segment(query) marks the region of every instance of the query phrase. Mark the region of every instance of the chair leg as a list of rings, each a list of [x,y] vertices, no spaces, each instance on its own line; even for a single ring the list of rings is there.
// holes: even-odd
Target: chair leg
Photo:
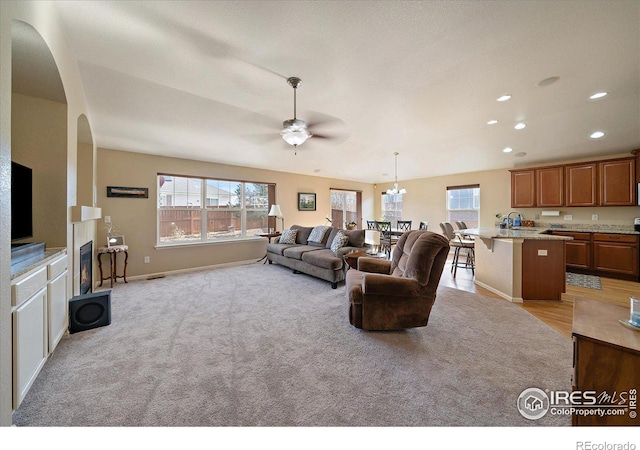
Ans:
[[[454,251],[454,256],[452,264],[453,277],[455,278],[457,271],[458,264],[459,260],[459,255],[461,248],[462,247],[456,247]]]

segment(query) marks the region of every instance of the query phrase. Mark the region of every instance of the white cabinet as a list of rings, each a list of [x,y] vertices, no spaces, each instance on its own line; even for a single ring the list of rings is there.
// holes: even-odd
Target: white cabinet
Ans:
[[[47,314],[47,289],[46,285],[13,311],[13,408],[17,409],[48,357]]]
[[[49,355],[53,351],[68,327],[68,301],[67,294],[68,272],[66,251],[62,251],[59,255],[34,266],[12,280],[13,374],[13,410],[17,409],[45,363]]]
[[[68,310],[67,287],[67,257],[64,255],[48,265],[47,301],[48,305],[47,311],[48,317],[48,349],[49,353],[53,352],[56,346],[64,334],[68,327]]]

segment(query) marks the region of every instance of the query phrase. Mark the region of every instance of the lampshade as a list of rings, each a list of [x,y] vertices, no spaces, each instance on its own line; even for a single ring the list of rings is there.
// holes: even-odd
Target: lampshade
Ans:
[[[306,129],[284,129],[281,133],[282,137],[288,144],[293,146],[297,146],[305,142],[311,136]]]
[[[281,211],[280,206],[276,204],[273,204],[268,214],[268,216],[283,217],[283,215]]]
[[[367,244],[372,246],[376,246],[380,245],[380,232],[377,230],[365,230],[365,244]]]

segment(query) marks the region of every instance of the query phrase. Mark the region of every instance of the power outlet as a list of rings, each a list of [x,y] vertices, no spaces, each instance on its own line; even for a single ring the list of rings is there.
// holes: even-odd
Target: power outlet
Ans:
[[[597,214],[592,214],[592,220],[596,221],[600,218],[599,217]]]
[[[572,215],[564,215],[564,220],[570,221],[571,219],[572,221]]]
[[[150,263],[150,258],[149,256],[145,256],[144,259],[144,263]]]
[[[104,222],[107,223],[111,223],[111,217],[109,216],[104,216]]]
[[[546,256],[548,255],[548,251],[545,249],[538,249],[538,256]]]

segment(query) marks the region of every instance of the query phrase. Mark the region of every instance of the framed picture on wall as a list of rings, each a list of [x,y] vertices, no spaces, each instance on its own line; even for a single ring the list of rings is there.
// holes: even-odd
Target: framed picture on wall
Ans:
[[[107,197],[112,197],[135,198],[148,198],[148,188],[134,187],[123,187],[107,186]]]
[[[316,193],[298,193],[298,211],[316,211]]]

